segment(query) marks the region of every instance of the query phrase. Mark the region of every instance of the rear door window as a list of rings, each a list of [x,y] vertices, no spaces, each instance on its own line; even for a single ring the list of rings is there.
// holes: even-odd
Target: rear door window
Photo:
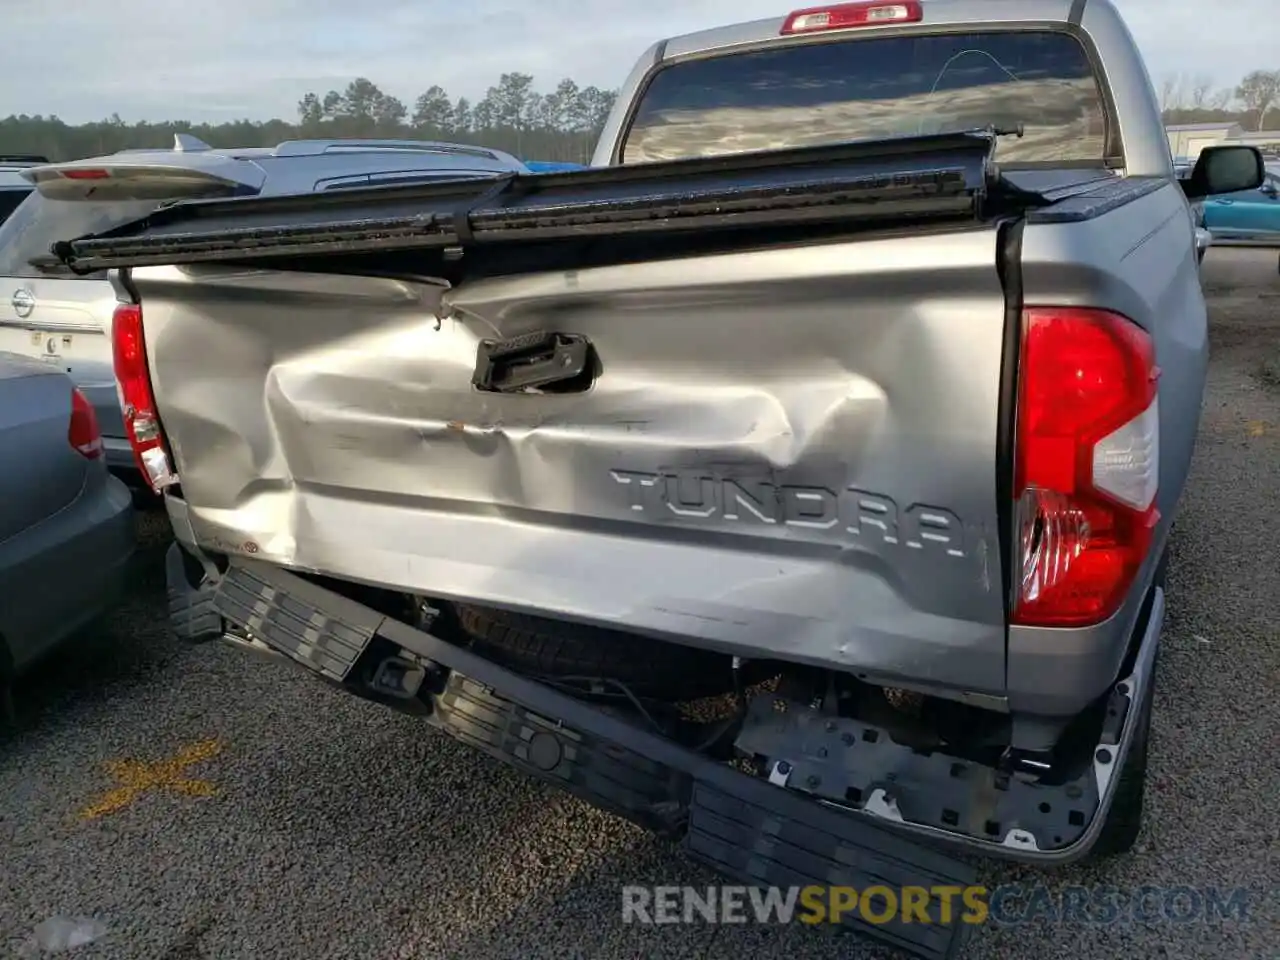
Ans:
[[[1025,125],[1024,138],[1001,137],[997,153],[1003,162],[1110,162],[1106,103],[1090,59],[1080,41],[1070,34],[1044,30],[905,35],[780,44],[764,49],[677,62],[657,72],[644,92],[625,137],[620,159],[625,164],[893,137],[958,132],[986,127]]]

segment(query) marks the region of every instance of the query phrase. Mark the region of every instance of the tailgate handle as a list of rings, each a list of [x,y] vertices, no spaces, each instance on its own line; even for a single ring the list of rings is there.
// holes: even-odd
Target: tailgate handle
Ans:
[[[476,368],[471,382],[478,390],[500,393],[514,393],[538,390],[559,393],[582,392],[590,387],[596,375],[595,352],[586,336],[546,331],[538,331],[506,340],[481,340],[478,346]]]

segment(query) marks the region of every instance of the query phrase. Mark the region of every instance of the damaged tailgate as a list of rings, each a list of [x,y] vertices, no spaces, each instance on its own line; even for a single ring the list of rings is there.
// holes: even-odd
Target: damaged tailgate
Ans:
[[[885,682],[905,675],[991,696],[1004,691],[1005,621],[997,486],[1006,306],[1000,270],[1001,227],[987,212],[992,136],[964,135],[657,164],[492,182],[354,191],[342,196],[182,203],[109,235],[61,245],[71,264],[134,267],[128,284],[141,298],[152,383],[180,480],[190,536],[210,549],[416,593],[556,617],[743,655],[832,666]]]

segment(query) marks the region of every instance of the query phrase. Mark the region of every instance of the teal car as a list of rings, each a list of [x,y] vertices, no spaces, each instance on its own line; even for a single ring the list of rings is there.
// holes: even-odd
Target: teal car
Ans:
[[[525,165],[532,173],[544,173],[574,171],[578,170],[587,169],[584,165],[575,163],[544,161],[525,161]]]
[[[1264,182],[1256,189],[1225,194],[1206,199],[1203,205],[1205,226],[1211,231],[1214,243],[1242,243],[1280,246],[1280,165],[1268,164]]]

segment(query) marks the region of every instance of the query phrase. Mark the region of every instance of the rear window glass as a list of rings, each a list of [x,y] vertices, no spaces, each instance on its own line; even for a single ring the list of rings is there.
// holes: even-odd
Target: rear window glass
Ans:
[[[5,221],[31,192],[29,188],[7,188],[0,190],[0,225]]]
[[[1024,138],[1001,137],[997,155],[1004,162],[1103,161],[1107,158],[1107,111],[1089,59],[1080,42],[1066,33],[994,31],[813,42],[676,63],[657,73],[644,93],[623,145],[622,163],[657,161],[891,137],[957,132],[989,126],[1025,124]]]
[[[129,201],[97,202],[81,200],[51,200],[32,190],[26,198],[0,227],[0,276],[32,278],[47,276],[93,279],[106,275],[101,273],[81,277],[56,263],[50,255],[50,247],[55,241],[72,240],[90,233],[100,232],[146,215],[158,206],[157,201]]]

